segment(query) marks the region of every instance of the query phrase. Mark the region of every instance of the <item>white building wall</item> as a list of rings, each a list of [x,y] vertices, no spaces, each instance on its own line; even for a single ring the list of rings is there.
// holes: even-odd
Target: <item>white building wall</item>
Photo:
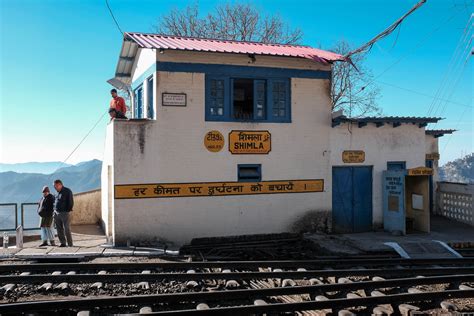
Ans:
[[[327,92],[329,80],[292,78],[291,83],[291,97],[292,123],[261,123],[205,122],[204,73],[157,72],[157,96],[157,121],[115,121],[114,126],[114,154],[115,184],[164,183],[175,183],[225,181],[237,181],[237,164],[262,164],[262,180],[325,179],[325,192],[288,194],[165,198],[115,200],[115,241],[120,244],[129,240],[164,240],[179,244],[188,242],[194,237],[283,232],[291,230],[294,223],[310,211],[330,209],[330,166],[329,162],[330,100]],[[267,155],[232,155],[228,150],[228,133],[233,129],[252,130],[269,130],[272,136],[272,151]],[[204,135],[210,130],[219,130],[226,138],[225,148],[219,153],[211,153],[203,146]],[[187,93],[187,107],[161,107],[161,92]]]
[[[356,124],[350,124],[346,123],[333,128],[330,135],[331,143],[331,166],[373,166],[373,224],[375,228],[380,228],[383,223],[383,202],[382,179],[382,172],[387,169],[387,161],[406,161],[406,169],[425,166],[425,129],[412,124],[404,124],[394,129],[390,123],[378,128],[373,124],[369,124],[361,128]],[[345,150],[363,150],[365,153],[365,161],[362,163],[344,163],[342,160],[342,152]]]

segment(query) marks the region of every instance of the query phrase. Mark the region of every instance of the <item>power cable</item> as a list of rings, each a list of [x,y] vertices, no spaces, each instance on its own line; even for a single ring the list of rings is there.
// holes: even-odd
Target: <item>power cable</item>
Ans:
[[[466,108],[461,115],[457,123],[456,124],[454,129],[457,130],[458,130],[458,128],[468,109],[469,108]],[[446,143],[441,152],[442,155],[445,151],[452,138],[453,134],[450,134]]]
[[[123,35],[124,33],[120,27],[118,22],[115,17],[110,6],[108,2],[108,0],[105,0],[105,2],[110,14],[116,25],[120,33]]]
[[[466,104],[454,101],[447,99],[442,99],[438,98],[435,96],[422,92],[407,88],[395,85],[394,84],[380,81],[375,81],[378,83],[396,88],[402,90],[406,91],[423,96],[430,98],[437,99],[439,99],[445,102],[451,103],[457,105],[470,108],[474,108],[473,106]]]
[[[80,146],[92,132],[102,120],[104,117],[108,112],[109,111],[105,111],[100,117],[97,121],[87,133],[75,147],[69,154],[54,171],[55,172],[51,173],[47,181],[49,183],[53,177],[53,175],[65,165],[67,161],[76,151]],[[30,199],[33,195],[35,193],[31,193],[23,202],[24,203]]]
[[[468,25],[469,25],[472,18],[472,14],[471,17],[468,21],[467,25],[464,29],[463,34],[460,38],[458,44],[457,44],[450,61],[449,60],[448,66],[444,75],[436,92],[435,96],[438,98],[441,93],[443,89],[446,85],[447,80],[451,74],[453,69],[463,50],[461,49],[469,31]],[[428,108],[427,115],[429,116],[436,107],[436,100],[435,98]]]
[[[394,62],[373,78],[368,81],[356,94],[360,93],[366,89],[369,86],[375,82],[379,78],[405,58],[409,55],[411,54],[418,49],[439,30],[448,23],[457,15],[461,12],[463,11],[459,10],[445,20],[437,27],[423,37],[410,51],[405,54],[401,56]]]

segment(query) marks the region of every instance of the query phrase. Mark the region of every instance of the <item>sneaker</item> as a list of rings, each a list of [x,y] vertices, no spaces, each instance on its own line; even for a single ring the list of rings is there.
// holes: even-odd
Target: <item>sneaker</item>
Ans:
[[[50,245],[52,246],[56,246],[55,242],[54,241],[50,241]]]
[[[65,244],[60,244],[59,247],[67,247],[67,245]]]
[[[47,246],[47,242],[43,242],[38,246],[41,247]]]

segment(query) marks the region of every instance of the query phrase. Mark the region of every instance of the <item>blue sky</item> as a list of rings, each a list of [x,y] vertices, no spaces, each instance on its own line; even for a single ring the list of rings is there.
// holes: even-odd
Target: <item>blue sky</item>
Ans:
[[[0,129],[1,137],[0,162],[14,162],[63,160],[108,108],[110,86],[105,81],[113,76],[121,44],[121,36],[110,16],[104,1],[42,0],[0,0],[0,100],[1,112]],[[445,136],[440,140],[441,162],[446,162],[473,151],[473,75],[472,56],[463,67],[452,67],[449,76],[445,75],[453,55],[474,8],[473,0],[430,0],[404,22],[397,37],[397,32],[376,44],[368,56],[367,65],[374,74],[382,95],[379,101],[385,115],[403,115],[426,116],[433,105],[436,110],[429,114],[447,118],[435,128],[455,128],[460,130],[451,137]],[[278,14],[292,26],[301,28],[304,33],[304,44],[328,49],[341,38],[357,46],[367,41],[394,21],[415,4],[416,0],[309,1],[254,0],[255,5],[266,14]],[[174,7],[185,7],[190,1],[155,1],[109,0],[110,4],[123,30],[150,32],[160,16]],[[108,120],[105,116],[98,126],[68,162],[72,163],[95,158],[102,159],[105,131]],[[202,13],[211,10],[219,1],[199,1]],[[422,94],[435,96],[442,82],[441,96],[456,103],[439,102]]]

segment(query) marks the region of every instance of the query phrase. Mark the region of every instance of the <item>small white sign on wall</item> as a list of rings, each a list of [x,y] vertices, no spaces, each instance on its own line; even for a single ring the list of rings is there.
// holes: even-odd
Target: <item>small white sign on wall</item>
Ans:
[[[424,210],[423,203],[423,195],[413,194],[412,195],[412,208],[418,210]]]
[[[162,93],[162,105],[165,106],[186,106],[186,94],[184,93]]]

